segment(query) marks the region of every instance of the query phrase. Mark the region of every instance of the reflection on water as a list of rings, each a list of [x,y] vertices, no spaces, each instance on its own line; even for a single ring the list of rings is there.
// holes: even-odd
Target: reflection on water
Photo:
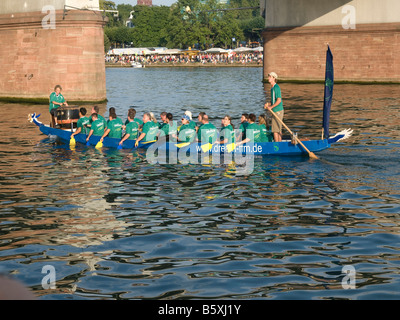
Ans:
[[[399,297],[399,163],[399,119],[400,94],[397,86],[336,85],[331,120],[331,134],[345,128],[352,128],[355,132],[352,138],[321,153],[319,161],[310,161],[304,157],[256,157],[252,175],[238,176],[231,165],[148,164],[144,151],[96,149],[80,145],[73,150],[40,134],[36,127],[26,121],[27,113],[42,112],[42,121],[49,121],[47,106],[0,104],[0,116],[3,122],[0,131],[0,271],[19,278],[42,299],[136,299],[223,298],[246,299],[262,298],[297,299],[382,299]],[[137,105],[139,116],[148,110],[157,114],[168,108],[178,118],[187,108],[194,113],[206,110],[216,125],[225,114],[232,115],[237,126],[242,111],[260,113],[270,87],[261,83],[261,69],[177,69],[147,70],[117,69],[107,70],[108,104],[100,107],[105,116],[109,106],[117,106],[118,114],[123,118],[130,105]],[[285,122],[302,137],[317,138],[321,135],[322,102],[321,85],[281,84],[285,107]],[[57,272],[57,289],[42,289],[42,266],[53,265]],[[344,290],[341,283],[344,265],[353,265],[356,271],[356,290]]]

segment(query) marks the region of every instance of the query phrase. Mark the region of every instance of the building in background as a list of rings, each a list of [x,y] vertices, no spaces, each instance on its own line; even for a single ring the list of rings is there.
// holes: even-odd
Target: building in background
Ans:
[[[138,0],[137,3],[137,5],[152,6],[152,0]]]
[[[319,81],[324,79],[325,61],[327,45],[329,43],[334,58],[335,74],[335,81],[365,82],[400,83],[400,1],[396,0],[350,0],[260,0],[261,13],[265,16],[265,28],[263,32],[264,48],[264,79],[270,71],[275,71],[283,80]]]

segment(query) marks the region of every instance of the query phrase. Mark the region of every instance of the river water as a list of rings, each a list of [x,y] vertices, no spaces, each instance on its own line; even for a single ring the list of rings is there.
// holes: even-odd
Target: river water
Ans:
[[[78,145],[74,150],[41,134],[37,127],[27,121],[27,113],[42,112],[42,122],[49,122],[48,106],[0,103],[0,181],[0,271],[24,283],[40,299],[347,299],[400,299],[400,200],[399,165],[400,91],[398,86],[335,85],[331,119],[331,134],[350,127],[354,130],[353,136],[318,154],[319,160],[312,161],[305,157],[256,157],[251,174],[238,175],[234,165],[174,164],[149,164],[144,151],[96,149]],[[135,105],[140,117],[146,111],[153,111],[158,118],[161,111],[170,111],[179,120],[185,110],[207,112],[216,126],[225,114],[231,115],[237,127],[242,111],[260,114],[270,88],[261,82],[261,68],[106,69],[108,104],[99,105],[104,116],[113,105],[124,120],[129,106]],[[318,139],[321,134],[323,84],[281,84],[285,109],[285,123],[302,138]],[[55,287],[47,289],[41,283],[47,274],[45,266],[54,267]]]

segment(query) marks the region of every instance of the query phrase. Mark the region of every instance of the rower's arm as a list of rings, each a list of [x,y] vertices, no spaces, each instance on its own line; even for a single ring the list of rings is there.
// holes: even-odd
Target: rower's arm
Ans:
[[[125,134],[123,138],[121,140],[119,144],[122,145],[123,142],[127,140],[130,136],[130,134],[128,133],[126,134]]]
[[[76,131],[75,132],[71,134],[71,138],[72,137],[80,133],[81,131],[81,127],[78,127]]]
[[[243,144],[252,141],[248,138],[245,139],[236,143],[236,146],[239,146]]]
[[[86,140],[87,141],[89,141],[90,138],[93,133],[93,129],[92,131],[91,129]]]
[[[111,130],[107,128],[100,140],[101,141],[103,141],[104,137],[106,137],[109,133]]]
[[[146,135],[146,133],[142,132],[138,138],[136,139],[135,146],[137,147],[139,143]]]
[[[145,137],[146,133],[142,132],[139,137],[138,137],[136,141],[139,142],[140,141]]]

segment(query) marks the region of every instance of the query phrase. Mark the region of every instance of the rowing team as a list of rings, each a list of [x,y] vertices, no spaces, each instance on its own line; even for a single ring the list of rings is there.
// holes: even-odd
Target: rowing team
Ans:
[[[100,143],[106,137],[121,139],[119,145],[122,145],[125,140],[135,140],[135,147],[137,147],[140,141],[145,142],[155,141],[161,137],[165,136],[166,141],[172,141],[182,143],[191,143],[193,142],[226,144],[236,143],[236,146],[249,142],[270,142],[274,139],[267,127],[268,118],[264,114],[259,116],[257,124],[256,114],[242,114],[239,129],[235,135],[234,125],[230,116],[226,116],[221,120],[222,127],[220,131],[210,122],[207,114],[200,112],[198,116],[199,126],[192,119],[192,113],[187,110],[181,118],[182,124],[178,127],[176,120],[174,122],[172,113],[162,112],[160,116],[162,121],[160,124],[151,112],[143,114],[143,120],[136,117],[136,111],[133,107],[129,109],[125,123],[116,115],[115,108],[111,107],[109,110],[109,119],[107,120],[99,114],[99,110],[98,106],[93,106],[91,116],[86,116],[87,112],[86,108],[80,108],[80,118],[77,123],[77,127],[76,131],[72,133],[71,138],[80,133],[87,135],[87,142],[91,136],[100,136]]]

